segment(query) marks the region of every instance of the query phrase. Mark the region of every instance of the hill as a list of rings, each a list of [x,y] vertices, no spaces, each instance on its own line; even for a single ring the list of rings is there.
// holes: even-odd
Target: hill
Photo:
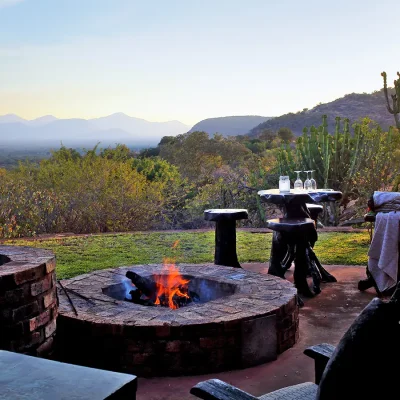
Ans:
[[[203,120],[195,124],[189,132],[202,131],[206,132],[210,135],[217,133],[221,134],[225,136],[232,136],[243,135],[249,132],[249,130],[257,125],[266,121],[271,117],[255,116],[230,116],[224,117],[210,118]]]
[[[122,113],[118,113],[105,117],[87,120],[83,119],[58,119],[53,116],[45,116],[32,120],[26,120],[15,115],[11,114],[0,116],[0,145],[7,145],[14,147],[22,144],[25,148],[41,146],[59,147],[61,142],[68,147],[93,146],[99,142],[102,147],[121,143],[131,146],[144,147],[157,145],[163,136],[175,136],[188,131],[189,126],[178,121],[158,122],[152,122],[132,117]]]
[[[325,113],[328,117],[328,130],[331,134],[334,130],[336,117],[349,118],[351,123],[356,122],[359,118],[368,117],[377,122],[383,129],[387,129],[390,125],[394,125],[394,120],[392,115],[387,112],[383,89],[369,94],[365,93],[361,94],[353,93],[328,103],[318,105],[311,109],[295,113],[290,113],[271,119],[262,123],[250,130],[249,136],[253,137],[258,135],[263,129],[269,129],[276,131],[282,127],[287,127],[291,129],[296,136],[301,135],[304,127],[319,126]]]

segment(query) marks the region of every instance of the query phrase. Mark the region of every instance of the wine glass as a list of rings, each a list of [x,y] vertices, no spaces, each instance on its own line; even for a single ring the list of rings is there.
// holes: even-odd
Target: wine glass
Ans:
[[[297,173],[297,178],[295,182],[294,183],[294,189],[303,189],[303,184],[302,180],[301,180],[299,175],[301,171],[293,171]]]
[[[310,178],[312,190],[316,190],[317,188],[317,184],[315,178],[314,180],[313,172],[316,170],[311,170],[311,180]]]
[[[311,180],[309,178],[309,172],[311,172],[311,170],[306,170],[303,172],[306,172],[307,176],[306,180],[304,182],[304,189],[307,190],[311,190],[312,188],[311,184]]]

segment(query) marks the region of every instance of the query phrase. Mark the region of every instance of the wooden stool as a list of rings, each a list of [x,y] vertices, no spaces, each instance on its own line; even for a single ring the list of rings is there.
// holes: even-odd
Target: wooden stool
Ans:
[[[313,243],[316,233],[314,220],[309,218],[279,218],[266,221],[267,227],[275,232],[273,239],[276,242],[275,249],[279,249],[279,254],[271,254],[270,266],[268,272],[273,275],[282,276],[290,267],[293,261],[295,265],[294,274],[294,282],[299,294],[310,297],[321,292],[320,285],[321,280],[330,282],[333,277],[323,269],[313,251],[311,243]],[[308,286],[307,276],[310,272],[313,280],[313,293]]]
[[[292,234],[300,233],[304,233],[308,231],[312,231],[316,228],[313,220],[309,218],[301,218],[297,219],[287,218],[278,218],[276,219],[271,219],[266,221],[267,227],[272,230],[281,232],[294,233]]]
[[[236,245],[236,220],[247,219],[248,217],[248,211],[245,209],[211,209],[203,211],[205,220],[216,222],[215,235],[215,250],[214,263],[217,265],[221,265],[241,268],[237,258]]]
[[[311,204],[307,203],[306,205],[311,217],[315,222],[315,226],[317,229],[318,218],[319,214],[323,212],[323,206],[321,205],[315,204]]]

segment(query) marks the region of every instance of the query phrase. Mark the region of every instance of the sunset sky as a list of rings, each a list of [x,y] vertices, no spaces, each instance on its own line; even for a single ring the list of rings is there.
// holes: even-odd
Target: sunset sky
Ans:
[[[0,115],[11,113],[30,119],[48,114],[61,118],[93,118],[119,112],[153,121],[178,120],[191,125],[204,118],[234,115],[252,115],[275,116],[312,107],[321,102],[327,102],[352,92],[370,92],[382,88],[381,71],[386,70],[391,83],[400,67],[400,0],[334,0],[140,0],[0,0]]]

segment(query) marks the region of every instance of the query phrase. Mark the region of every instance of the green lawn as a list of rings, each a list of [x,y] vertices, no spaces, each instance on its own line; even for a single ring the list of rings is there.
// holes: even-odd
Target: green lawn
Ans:
[[[193,232],[187,231],[178,233],[143,233],[63,237],[51,239],[21,240],[13,240],[3,241],[4,245],[16,245],[38,247],[52,250],[57,256],[57,278],[66,278],[99,269],[136,264],[161,263],[164,257],[174,257],[177,263],[208,263],[213,261],[214,251],[214,232]],[[369,244],[367,231],[363,233],[319,233],[319,240],[314,248],[322,264],[333,264],[366,265]],[[271,233],[255,233],[241,231],[237,233],[237,251],[240,262],[267,262],[269,257],[272,237]],[[171,248],[176,241],[180,241],[176,247]]]

